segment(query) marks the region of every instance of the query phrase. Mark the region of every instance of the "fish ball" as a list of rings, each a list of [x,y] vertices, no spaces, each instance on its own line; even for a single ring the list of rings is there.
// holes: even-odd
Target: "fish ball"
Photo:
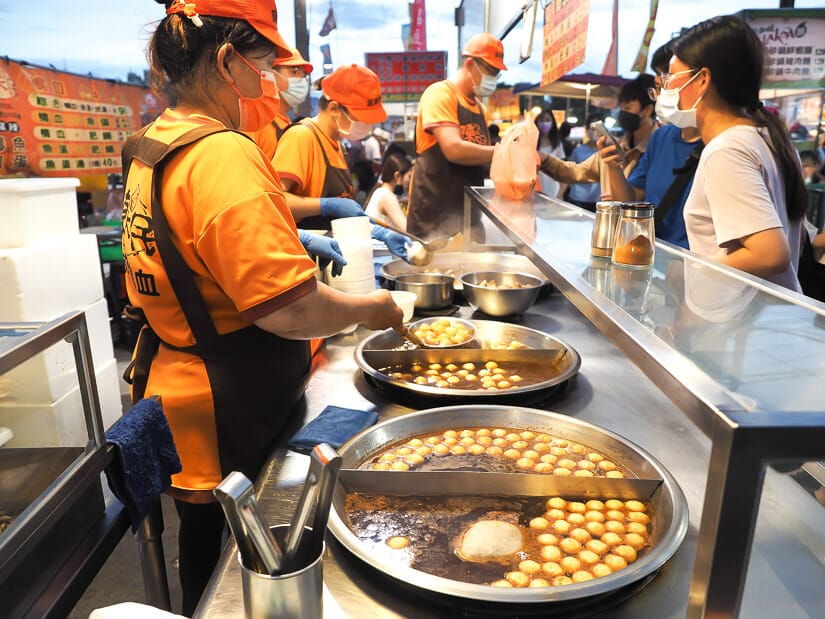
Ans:
[[[608,566],[603,563],[599,563],[591,567],[591,573],[597,578],[605,577],[613,572]]]
[[[415,363],[411,365],[411,372],[416,373],[420,372],[423,369],[421,365]]]
[[[398,462],[393,462],[390,466],[390,470],[400,471],[404,471],[409,470],[410,466],[405,462],[401,461],[396,461]]]
[[[594,477],[594,473],[588,470],[576,470],[573,474],[574,476],[583,477]]]
[[[557,457],[549,453],[541,454],[540,460],[542,463],[546,463],[554,466],[558,459]]]
[[[621,510],[624,505],[623,501],[616,499],[608,499],[604,504],[606,509],[611,510]]]
[[[592,462],[597,464],[603,460],[604,460],[604,457],[600,454],[596,452],[591,452],[587,454],[587,459]]]
[[[612,471],[617,469],[616,465],[612,462],[607,460],[603,460],[597,464],[598,468],[603,471]]]
[[[567,468],[558,467],[554,469],[553,474],[556,476],[571,476],[572,474],[571,470]]]
[[[561,567],[566,573],[571,574],[581,569],[581,561],[577,557],[571,556],[567,556],[562,559],[559,563]]]
[[[487,377],[491,374],[489,370],[485,369],[482,369],[477,372],[478,377]]]
[[[588,581],[594,578],[592,574],[589,571],[581,570],[576,572],[572,574],[572,579],[574,583],[579,583]]]
[[[618,556],[622,558],[629,563],[633,563],[637,557],[637,553],[635,549],[629,545],[623,544],[614,548],[612,552]]]
[[[467,362],[462,364],[462,369],[470,371],[474,371],[476,368],[475,364],[471,362]]]
[[[564,520],[558,520],[553,523],[551,527],[554,532],[561,534],[566,534],[572,529],[572,525]]]
[[[431,436],[426,439],[425,438],[425,443],[431,445],[436,445],[440,443],[441,441],[441,437],[435,436]]]
[[[394,536],[387,539],[386,544],[391,548],[396,550],[405,548],[410,545],[410,538],[403,536]]]
[[[508,378],[510,382],[514,383],[518,383],[522,381],[524,379],[519,375],[510,375]]]
[[[621,522],[624,522],[625,516],[623,512],[616,510],[608,510],[605,514],[606,520],[613,520]]]
[[[602,512],[595,509],[591,509],[585,513],[585,520],[589,522],[602,522],[605,520],[605,516]]]
[[[569,536],[582,544],[584,544],[591,539],[591,534],[583,528],[575,528],[569,532]]]
[[[594,510],[599,511],[604,510],[605,506],[603,502],[599,500],[595,500],[591,499],[585,503],[587,510]]]
[[[603,558],[603,563],[614,572],[624,568],[628,565],[627,561],[623,558],[617,555],[613,554],[608,554]]]
[[[600,556],[596,553],[590,550],[585,549],[578,553],[577,558],[581,561],[584,566],[590,566],[594,565],[599,562]]]
[[[466,381],[470,382],[474,382],[478,380],[477,376],[473,374],[469,374],[464,377]]]
[[[426,377],[422,376],[417,376],[413,381],[417,384],[426,384],[428,383],[428,379]]]
[[[500,368],[494,368],[496,369],[492,369],[492,374],[499,377],[502,377],[506,372],[504,369]]]
[[[458,438],[458,432],[455,430],[446,430],[443,434],[444,437],[449,438]]]
[[[450,447],[450,453],[454,454],[455,455],[465,455],[467,450],[466,450],[465,446],[456,444]]]
[[[562,586],[566,585],[573,584],[573,580],[565,575],[561,575],[552,579],[551,584],[553,586]]]
[[[373,464],[372,469],[374,470],[385,471],[390,470],[390,464],[386,462],[377,462]]]
[[[457,376],[451,376],[446,379],[446,382],[450,385],[456,385],[460,383],[461,382],[461,378]]]
[[[508,588],[512,588],[513,586],[510,582],[504,579],[500,579],[502,580],[497,580],[491,583],[492,588],[493,587]]]
[[[488,447],[487,446],[486,451],[487,455],[496,457],[503,455],[503,450],[500,446],[492,445]]]
[[[420,455],[425,456],[429,455],[432,451],[432,448],[427,446],[423,446],[416,449],[416,453]]]
[[[505,429],[499,428],[495,428],[497,429],[492,430],[492,436],[497,437],[506,437],[509,432]]]
[[[520,441],[521,439],[520,435],[516,433],[508,433],[505,437],[508,441],[513,442]]]
[[[553,444],[558,447],[563,448],[567,448],[569,444],[567,440],[559,438],[555,438],[554,440],[553,438]]]
[[[442,365],[438,363],[431,363],[427,366],[432,370],[440,370],[442,369]]]
[[[452,446],[458,443],[458,439],[454,437],[444,437],[443,442],[443,444],[448,446]]]
[[[433,369],[429,369],[424,372],[428,376],[439,376],[439,370]]]
[[[460,438],[459,443],[465,446],[470,446],[475,444],[476,442],[474,438],[472,437],[464,437]]]
[[[486,428],[482,428],[475,431],[475,435],[481,437],[479,436],[484,436],[488,437],[491,436],[491,430]]]
[[[524,457],[520,457],[516,462],[516,467],[522,470],[532,470],[535,465],[535,461]]]
[[[378,459],[381,462],[393,462],[396,460],[396,456],[394,452],[390,451],[385,453],[381,455]]]
[[[549,587],[550,583],[546,580],[541,578],[535,578],[530,581],[529,588]]]
[[[405,456],[410,454],[414,452],[412,449],[408,447],[402,447],[396,450],[396,454],[400,455],[401,456]]]
[[[625,546],[626,545],[637,551],[641,549],[645,546],[645,538],[640,535],[636,533],[627,533],[624,537]],[[617,551],[624,546],[620,546],[616,549]]]
[[[505,574],[506,580],[510,582],[514,587],[528,587],[530,579],[528,575],[523,573],[519,571],[513,571]]]
[[[532,575],[536,574],[541,571],[541,566],[537,561],[527,559],[520,562],[518,566],[518,570],[523,573],[528,575]]]
[[[413,438],[407,442],[408,447],[416,448],[420,447],[424,445],[424,443],[421,439],[417,438]]]
[[[540,553],[541,558],[545,561],[558,563],[562,558],[563,554],[558,546],[554,545],[548,545],[541,548]],[[547,574],[551,576],[556,574]]]
[[[493,439],[493,445],[495,445],[501,447],[508,447],[510,443],[506,439],[499,437]]]
[[[479,436],[477,437],[476,438],[476,443],[482,445],[486,447],[494,443],[492,437],[488,436]]]
[[[585,447],[579,444],[571,444],[568,448],[568,452],[571,453],[580,455],[585,453]]]
[[[508,449],[502,454],[505,459],[518,460],[521,456],[521,452],[515,449]]]
[[[521,440],[517,440],[512,443],[512,446],[514,449],[525,450],[530,446],[529,442]]]
[[[631,511],[626,515],[626,519],[631,522],[639,523],[645,525],[649,524],[651,518],[646,514],[641,512]]]
[[[476,443],[477,444],[470,445],[467,449],[470,454],[478,456],[484,454],[486,451],[486,447],[480,444]]]
[[[567,505],[567,501],[565,499],[558,497],[553,497],[547,500],[546,505],[547,509],[565,509]]]
[[[539,544],[546,545],[557,545],[559,542],[559,538],[551,533],[543,533],[538,535],[536,539]]]
[[[537,442],[533,444],[533,449],[541,454],[548,452],[550,448],[548,444],[540,442]]]
[[[629,500],[624,503],[625,508],[630,512],[645,512],[645,504],[637,500]]]
[[[554,561],[549,561],[542,564],[542,572],[548,577],[553,578],[564,575],[564,571],[561,567],[558,562]]]
[[[622,544],[622,540],[621,536],[615,533],[611,532],[606,532],[599,538],[610,547],[615,547]]]
[[[576,463],[576,467],[581,470],[592,471],[596,469],[596,465],[588,460],[581,460]]]
[[[550,449],[550,453],[558,457],[563,456],[567,454],[566,449],[559,447],[551,447]]]
[[[558,461],[557,466],[560,467],[572,470],[577,467],[574,461],[567,458],[563,458]]]
[[[605,475],[606,478],[618,478],[620,479],[625,477],[623,473],[622,472],[617,470],[612,470],[614,471],[608,471]]]
[[[584,514],[587,510],[586,506],[583,502],[572,501],[568,503],[567,508],[569,512]]]
[[[636,522],[630,522],[626,524],[626,529],[629,534],[634,534],[639,535],[643,537],[647,537],[648,531],[646,525]]]
[[[583,514],[577,513],[571,513],[567,516],[566,520],[573,525],[577,526],[581,525],[585,522],[585,518]]]
[[[566,514],[562,509],[553,509],[549,509],[546,514],[548,519],[554,520],[565,520]]]
[[[485,364],[485,368],[490,369],[490,370],[498,367],[498,364],[494,361],[487,361]]]
[[[623,534],[627,531],[623,523],[613,520],[609,520],[604,523],[607,531],[618,534]]]
[[[585,547],[592,552],[596,553],[598,555],[602,555],[609,549],[608,545],[604,542],[600,540],[596,539],[592,539],[585,543]]]
[[[595,537],[600,537],[604,534],[606,530],[603,523],[595,521],[589,521],[585,523],[585,528],[589,533]]]
[[[448,454],[450,450],[448,446],[443,444],[439,444],[432,447],[433,454],[437,456],[442,456]]]
[[[423,463],[426,459],[421,455],[416,453],[412,453],[405,457],[404,461],[410,465],[410,466],[414,466]]]
[[[440,380],[435,383],[436,388],[437,387],[442,388],[446,388],[450,386],[449,382],[445,380]]]
[[[540,530],[544,530],[548,528],[549,524],[548,520],[542,517],[537,517],[530,520],[529,524],[529,528],[534,529]]]
[[[547,474],[552,473],[553,469],[553,465],[548,463],[538,462],[533,469],[535,473],[543,474]]]
[[[559,544],[559,548],[567,554],[570,555],[576,554],[582,550],[582,544],[577,540],[571,537],[566,538],[561,540]]]

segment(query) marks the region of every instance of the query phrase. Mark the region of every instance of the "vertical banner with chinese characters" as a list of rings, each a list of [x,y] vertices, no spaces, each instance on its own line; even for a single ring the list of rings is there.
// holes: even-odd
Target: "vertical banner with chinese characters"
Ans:
[[[825,88],[825,9],[797,10],[749,10],[743,12],[744,18],[758,35],[767,51],[762,87],[767,89],[790,88]]]
[[[83,176],[119,173],[121,169],[121,148],[126,139],[142,126],[155,118],[167,104],[146,87],[72,74],[0,58],[0,175],[49,176]]]
[[[549,84],[582,64],[585,59],[587,36],[587,27],[590,8],[590,0],[551,0],[545,9],[545,19],[543,36],[542,76],[541,85]]]
[[[426,23],[425,0],[415,0],[409,4],[411,32],[411,46],[409,51],[427,51]]]

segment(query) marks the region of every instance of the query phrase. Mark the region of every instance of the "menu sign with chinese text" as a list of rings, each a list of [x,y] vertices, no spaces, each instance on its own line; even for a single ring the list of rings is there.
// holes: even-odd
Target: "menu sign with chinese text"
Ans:
[[[545,19],[543,36],[542,74],[541,85],[549,84],[584,63],[587,39],[587,29],[590,6],[590,0],[551,0],[545,8]]]
[[[446,78],[447,51],[412,51],[407,52],[365,53],[365,59],[366,65],[377,74],[381,83],[382,97],[384,101],[406,101],[418,99],[421,93],[431,84]]]
[[[84,176],[117,173],[121,172],[121,149],[126,139],[143,125],[152,120],[161,112],[165,104],[146,87],[72,74],[0,58],[0,175],[49,176]]]
[[[818,88],[825,87],[825,10],[801,10],[791,11],[757,10],[744,12],[745,19],[761,40],[767,52],[762,84],[762,88]]]

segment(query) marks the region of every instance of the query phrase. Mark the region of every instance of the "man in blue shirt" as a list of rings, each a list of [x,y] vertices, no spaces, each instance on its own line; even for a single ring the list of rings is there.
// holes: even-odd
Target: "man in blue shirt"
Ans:
[[[570,183],[565,199],[571,203],[591,211],[595,211],[595,204],[600,198],[601,192],[600,185],[597,181],[592,183]],[[568,160],[576,163],[580,163],[586,160],[596,152],[595,142],[590,127],[593,122],[600,120],[599,115],[591,115],[586,119],[585,128],[585,140],[574,148]]]

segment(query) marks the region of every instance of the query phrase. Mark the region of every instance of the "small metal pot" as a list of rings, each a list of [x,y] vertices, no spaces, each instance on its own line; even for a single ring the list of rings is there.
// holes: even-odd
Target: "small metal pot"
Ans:
[[[452,304],[454,292],[454,277],[447,275],[424,273],[410,273],[396,276],[395,281],[395,289],[412,292],[416,295],[415,308],[427,310],[445,308]]]

